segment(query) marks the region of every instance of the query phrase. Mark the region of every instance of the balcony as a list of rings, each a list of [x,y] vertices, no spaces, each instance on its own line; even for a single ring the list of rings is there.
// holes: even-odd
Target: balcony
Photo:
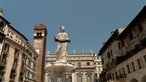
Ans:
[[[109,64],[106,64],[106,71],[111,69],[115,67],[117,63],[117,58],[112,58],[112,61],[110,62],[107,63]]]
[[[117,64],[119,64],[133,56],[137,54],[135,53],[137,53],[143,49],[146,48],[146,43],[145,42],[141,42],[141,44],[137,45],[134,46],[136,47],[132,50],[128,52],[124,55],[119,57],[117,57]]]
[[[2,69],[0,71],[0,79],[2,79],[4,75],[5,71],[6,70]]]
[[[16,74],[17,73],[14,73],[10,75],[10,82],[14,82],[14,81]]]
[[[11,79],[14,79],[16,75],[16,73],[12,73],[10,76]]]
[[[116,79],[118,80],[122,80],[126,78],[126,75],[125,74],[121,74],[117,76]]]
[[[23,82],[23,72],[20,73],[19,82]]]
[[[16,74],[15,70],[11,70],[10,78],[10,82],[14,82],[14,81]]]

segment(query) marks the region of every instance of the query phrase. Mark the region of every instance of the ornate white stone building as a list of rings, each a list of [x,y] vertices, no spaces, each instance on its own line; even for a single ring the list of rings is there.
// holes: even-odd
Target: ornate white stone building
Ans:
[[[100,56],[95,56],[95,54],[91,53],[84,53],[76,54],[78,53],[74,53],[67,55],[67,62],[75,66],[75,68],[70,75],[68,75],[69,78],[65,80],[68,82],[99,82],[99,74],[101,73],[102,69],[101,59]],[[54,54],[47,54],[46,57],[46,64],[55,62],[56,60],[56,55]],[[45,75],[45,82],[51,82],[49,75],[49,74],[46,70]]]

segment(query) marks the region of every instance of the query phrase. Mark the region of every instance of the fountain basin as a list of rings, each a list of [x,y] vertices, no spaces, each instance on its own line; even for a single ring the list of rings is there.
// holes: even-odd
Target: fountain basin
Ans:
[[[45,68],[45,70],[49,72],[49,73],[62,72],[71,72],[74,68],[74,66],[72,64],[59,62],[55,62],[53,63],[47,64]]]

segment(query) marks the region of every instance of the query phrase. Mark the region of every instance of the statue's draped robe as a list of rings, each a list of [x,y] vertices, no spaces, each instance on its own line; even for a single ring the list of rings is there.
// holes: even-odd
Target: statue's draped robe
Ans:
[[[67,61],[66,57],[67,53],[67,50],[68,42],[66,42],[68,39],[69,41],[69,39],[66,32],[62,32],[58,33],[58,35],[56,37],[56,38],[58,41],[57,49],[56,54],[57,63],[58,62],[66,62]]]

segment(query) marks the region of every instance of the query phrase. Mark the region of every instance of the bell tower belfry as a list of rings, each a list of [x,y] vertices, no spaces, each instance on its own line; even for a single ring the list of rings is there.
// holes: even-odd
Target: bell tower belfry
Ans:
[[[36,70],[35,74],[35,78],[37,82],[43,82],[44,80],[44,74],[45,60],[46,45],[47,31],[46,25],[42,24],[38,24],[40,25],[35,25],[34,28],[34,36],[33,43],[33,47],[36,51],[38,54],[38,56],[36,60],[36,69],[35,72]]]

